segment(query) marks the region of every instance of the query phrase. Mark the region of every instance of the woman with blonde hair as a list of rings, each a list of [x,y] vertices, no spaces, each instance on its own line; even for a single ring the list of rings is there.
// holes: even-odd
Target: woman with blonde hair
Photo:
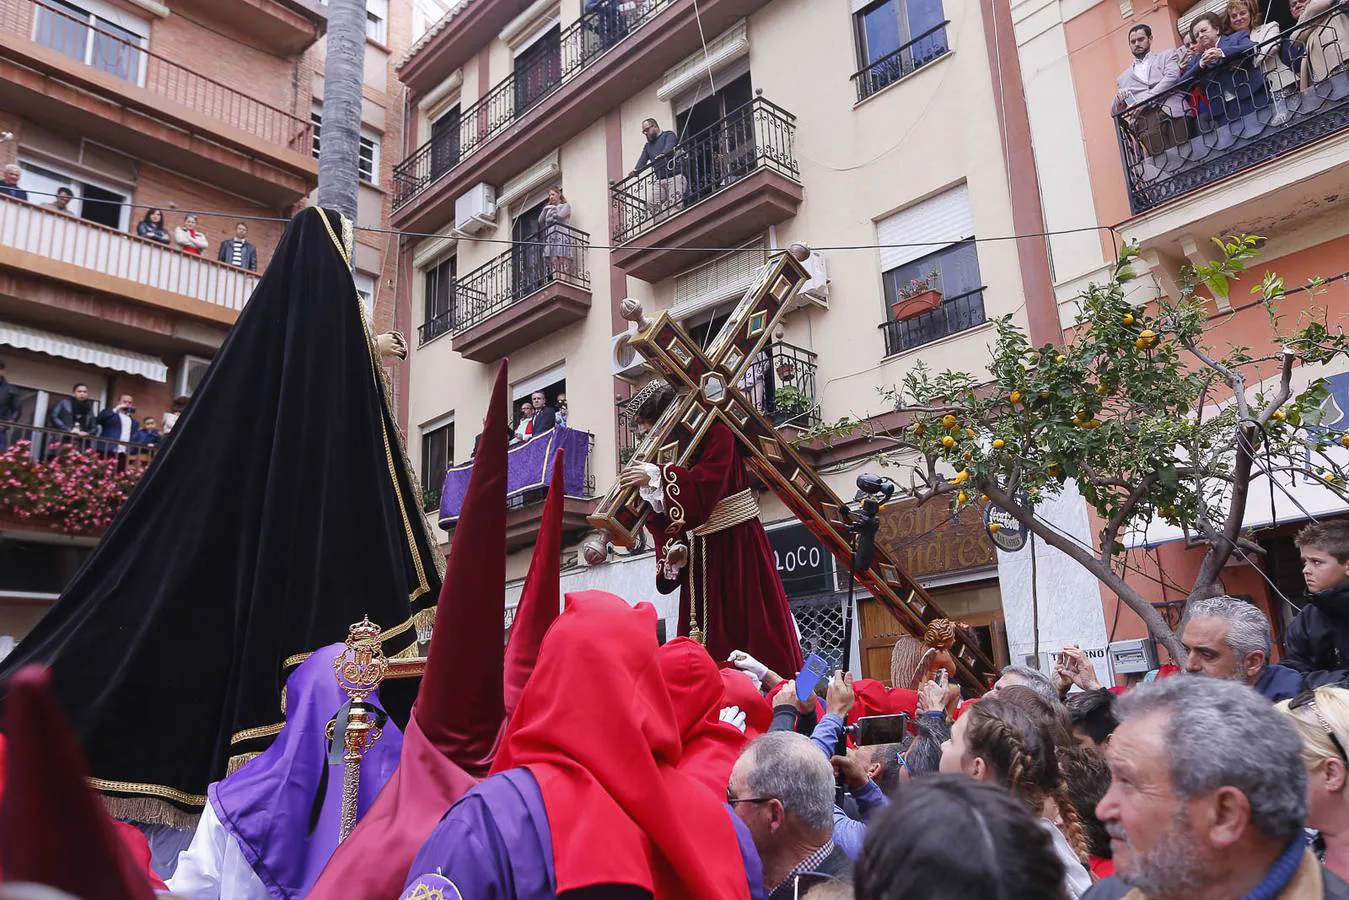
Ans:
[[[546,204],[539,214],[539,222],[542,239],[544,243],[543,254],[547,260],[552,278],[562,278],[570,275],[574,250],[574,242],[568,229],[571,216],[571,207],[560,186],[553,186],[549,191]]]
[[[1349,794],[1346,790],[1346,780],[1349,767],[1349,690],[1339,687],[1324,687],[1306,691],[1292,699],[1280,702],[1275,708],[1289,717],[1303,743],[1302,757],[1307,771],[1307,827],[1320,831],[1317,850],[1325,867],[1343,878],[1349,877]]]
[[[1277,22],[1265,21],[1259,0],[1228,0],[1225,12],[1227,27],[1229,32],[1247,31],[1252,42],[1256,44],[1254,51],[1256,66],[1264,75],[1275,110],[1273,124],[1279,124],[1289,118],[1283,91],[1296,83],[1296,77],[1279,56],[1280,42],[1276,41],[1281,31]]]

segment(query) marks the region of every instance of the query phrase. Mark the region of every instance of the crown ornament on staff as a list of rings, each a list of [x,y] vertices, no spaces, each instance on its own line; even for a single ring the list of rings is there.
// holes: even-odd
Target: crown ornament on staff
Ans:
[[[365,701],[384,679],[389,670],[389,661],[383,651],[380,627],[364,616],[361,621],[350,626],[344,649],[334,660],[335,677],[348,698],[346,721],[342,727],[343,747],[343,784],[339,842],[345,840],[355,826],[358,814],[358,801],[362,758],[383,733],[375,709]]]

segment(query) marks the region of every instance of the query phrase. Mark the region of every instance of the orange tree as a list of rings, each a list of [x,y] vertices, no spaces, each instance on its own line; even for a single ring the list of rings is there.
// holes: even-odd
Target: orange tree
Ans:
[[[997,321],[987,379],[954,370],[936,373],[920,365],[882,394],[906,423],[901,430],[872,435],[889,440],[877,463],[912,469],[910,489],[919,502],[947,500],[955,510],[975,501],[995,504],[1041,540],[1078,562],[1133,609],[1176,658],[1182,658],[1179,641],[1159,612],[1125,579],[1125,538],[1163,521],[1203,541],[1208,547],[1188,600],[1222,593],[1219,573],[1232,556],[1262,553],[1242,529],[1252,479],[1263,473],[1299,473],[1343,494],[1345,472],[1326,451],[1339,444],[1349,447],[1349,435],[1317,427],[1329,389],[1320,377],[1295,392],[1291,383],[1299,365],[1325,364],[1349,351],[1342,327],[1328,325],[1325,309],[1302,313],[1290,327],[1277,312],[1286,291],[1280,278],[1268,273],[1251,292],[1269,311],[1270,352],[1241,347],[1214,348],[1205,337],[1209,314],[1196,286],[1226,298],[1258,248],[1259,239],[1244,236],[1218,240],[1218,261],[1187,271],[1179,297],[1140,308],[1125,296],[1138,248],[1126,247],[1107,284],[1090,286],[1079,298],[1076,320],[1063,345],[1032,346],[1023,331],[1005,318]],[[1037,514],[1037,503],[1061,491],[1070,478],[1102,522],[1096,548],[1083,543]],[[872,427],[851,417],[821,427],[815,434],[826,439]]]

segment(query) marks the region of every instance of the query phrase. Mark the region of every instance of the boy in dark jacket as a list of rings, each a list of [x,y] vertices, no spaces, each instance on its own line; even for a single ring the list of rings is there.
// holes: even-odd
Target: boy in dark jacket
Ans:
[[[1304,687],[1315,687],[1349,680],[1349,617],[1349,522],[1340,521],[1311,524],[1302,529],[1295,540],[1300,552],[1310,600],[1288,629],[1282,664],[1305,674]]]

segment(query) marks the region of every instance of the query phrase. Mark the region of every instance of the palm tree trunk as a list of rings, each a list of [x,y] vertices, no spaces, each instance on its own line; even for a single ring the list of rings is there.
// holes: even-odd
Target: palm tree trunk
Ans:
[[[356,221],[359,175],[359,149],[364,55],[366,40],[366,0],[333,0],[329,3],[324,76],[324,91],[319,161],[318,204]]]

